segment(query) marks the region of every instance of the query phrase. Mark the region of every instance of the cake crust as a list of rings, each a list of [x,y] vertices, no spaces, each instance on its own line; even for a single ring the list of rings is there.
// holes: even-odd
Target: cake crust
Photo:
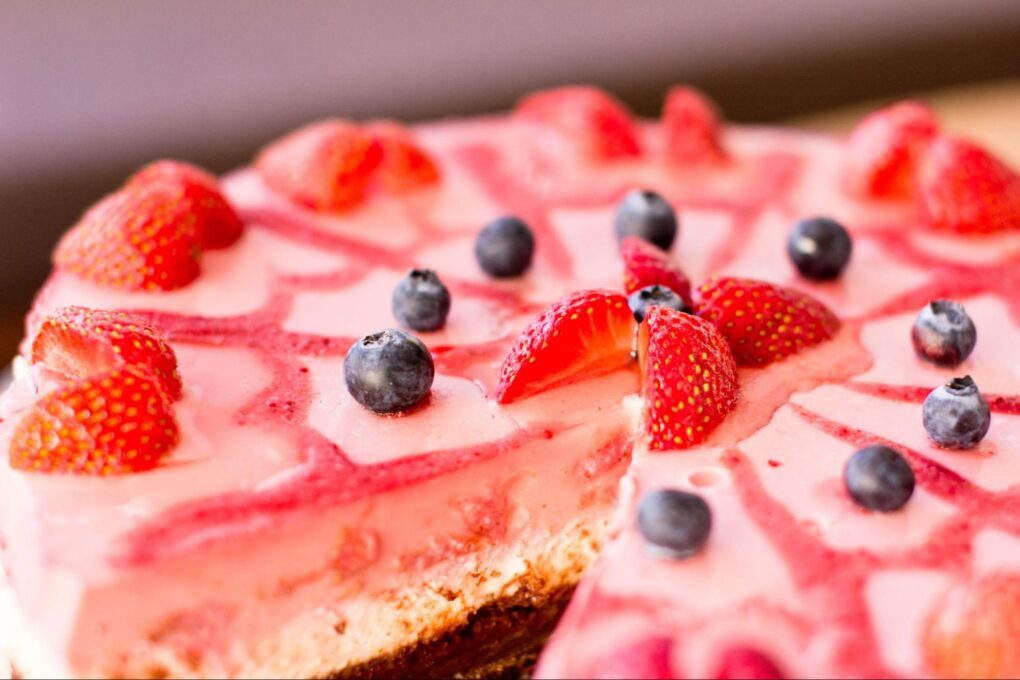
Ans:
[[[443,631],[432,631],[431,635],[384,656],[322,677],[334,680],[362,678],[382,679],[411,677],[430,678],[510,679],[529,676],[542,646],[548,638],[574,591],[574,586],[564,586],[550,590],[534,585],[523,585],[518,593],[489,603],[468,614],[466,622]]]

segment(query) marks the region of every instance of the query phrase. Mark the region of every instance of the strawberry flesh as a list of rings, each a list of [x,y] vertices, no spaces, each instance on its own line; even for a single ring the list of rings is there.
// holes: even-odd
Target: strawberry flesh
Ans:
[[[720,139],[720,128],[719,115],[715,106],[704,94],[693,88],[678,85],[668,91],[662,114],[662,125],[667,159],[678,164],[693,164],[719,162],[727,158]]]
[[[965,589],[951,594],[928,620],[923,637],[923,647],[929,671],[937,678],[1020,678],[1020,574],[996,573]]]
[[[435,161],[416,142],[408,129],[394,122],[380,121],[366,126],[366,131],[381,148],[381,161],[375,172],[376,180],[384,190],[393,193],[401,193],[421,187],[437,183],[441,177]]]
[[[601,160],[636,157],[642,153],[638,129],[631,115],[622,103],[598,88],[583,86],[569,86],[534,93],[523,99],[516,108],[516,115],[522,119],[534,121],[553,129],[567,138],[574,140],[591,158]]]
[[[228,247],[238,240],[243,232],[244,224],[221,192],[218,180],[211,174],[193,165],[173,160],[161,160],[145,166],[131,177],[126,183],[127,187],[163,182],[169,188],[178,192],[185,198],[191,201],[197,217],[200,240],[203,249],[216,249]]]
[[[1020,175],[980,146],[967,141],[949,137],[938,137],[922,156],[919,180],[919,191],[924,222],[932,229],[963,234],[992,233],[1020,229]]]
[[[938,122],[934,113],[925,104],[915,101],[904,101],[873,112],[863,118],[849,135],[842,161],[843,182],[848,192],[853,195],[865,197],[906,197],[912,193],[918,155],[931,141],[938,131]]]
[[[697,290],[696,307],[698,314],[713,324],[727,341],[738,364],[748,366],[761,366],[783,359],[804,349],[831,338],[839,329],[840,323],[835,314],[819,301],[807,294],[796,290],[761,281],[728,277],[717,277],[708,280]]]
[[[382,153],[379,144],[371,135],[349,122],[337,119],[329,119],[310,124],[295,131],[272,143],[260,152],[255,163],[257,171],[268,187],[295,202],[316,211],[342,211],[351,209],[362,202],[375,170],[381,161]]]
[[[192,282],[200,273],[199,261],[201,249],[196,216],[192,201],[163,182],[129,186],[107,196],[86,212],[79,222],[61,239],[54,252],[54,265],[99,285],[133,291],[166,291],[181,288]]]
[[[33,341],[30,361],[68,379],[79,379],[125,365],[137,365],[146,368],[158,379],[169,398],[175,400],[181,397],[182,385],[174,352],[159,333],[139,318],[127,313],[72,306],[56,310],[44,320]]]
[[[640,327],[638,344],[643,378],[644,404],[644,425],[651,450],[687,449],[703,441],[724,419],[736,404],[738,393],[736,365],[727,342],[711,323],[698,317],[663,307],[652,307]]]
[[[618,293],[602,290],[586,290],[571,294],[554,304],[533,321],[516,340],[502,366],[495,396],[500,403],[508,403],[566,383],[578,378],[602,374],[624,366],[629,362],[635,322],[625,297]]]
[[[179,432],[170,403],[159,382],[148,370],[137,366],[125,366],[91,376],[57,389],[40,399],[15,428],[9,451],[11,468],[32,472],[103,476],[140,472],[154,468],[179,441]]]
[[[673,264],[667,253],[653,244],[634,236],[627,236],[620,241],[621,255],[624,262],[624,291],[629,294],[651,285],[661,285],[671,289],[687,303],[691,305],[691,284],[686,275]]]

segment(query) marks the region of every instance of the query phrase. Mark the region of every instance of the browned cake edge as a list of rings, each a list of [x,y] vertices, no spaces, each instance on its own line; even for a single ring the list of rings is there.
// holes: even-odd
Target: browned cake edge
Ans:
[[[591,564],[604,541],[608,522],[603,512],[593,512],[551,537],[537,536],[532,541],[503,549],[501,556],[482,554],[464,564],[462,570],[440,579],[423,574],[427,580],[390,593],[369,594],[356,618],[318,608],[281,627],[279,633],[255,645],[237,665],[227,668],[219,657],[188,656],[175,646],[154,644],[69,671],[72,677],[147,678],[203,678],[222,677],[359,678],[421,677],[515,678],[527,675],[587,566]],[[358,633],[378,628],[397,632],[395,644],[383,645],[353,661],[351,650],[362,644]],[[0,678],[21,672],[27,677],[53,677],[49,666],[25,667],[24,649],[15,642],[11,661],[19,667],[13,669],[0,657]],[[487,595],[478,587],[493,586]]]
[[[338,679],[357,678],[514,678],[527,677],[534,665],[541,647],[548,638],[569,600],[575,587],[565,586],[552,590],[540,590],[524,587],[516,594],[493,601],[471,612],[463,624],[435,631],[428,637],[387,655],[345,668],[325,677]]]

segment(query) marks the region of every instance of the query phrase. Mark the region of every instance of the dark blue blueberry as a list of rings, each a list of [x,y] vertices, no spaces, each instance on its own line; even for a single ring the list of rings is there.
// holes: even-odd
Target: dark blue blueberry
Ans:
[[[911,333],[912,342],[917,355],[940,366],[955,366],[964,361],[971,353],[976,343],[977,338],[975,325],[960,303],[948,300],[934,300],[923,308],[914,322]]]
[[[434,271],[425,269],[412,269],[395,287],[392,298],[392,311],[395,318],[403,325],[413,330],[425,332],[437,330],[443,327],[450,309],[451,301],[449,292]]]
[[[653,285],[641,289],[628,296],[628,304],[638,323],[642,322],[651,307],[656,306],[666,307],[686,313],[692,313],[691,308],[671,289],[665,286]]]
[[[990,410],[988,404],[970,375],[960,378],[954,378],[947,383],[933,390],[926,398],[923,407],[923,424],[928,434],[935,443],[942,447],[962,449],[972,448],[984,438],[990,426]]]
[[[653,554],[674,558],[687,557],[699,551],[707,540],[712,525],[711,512],[706,502],[696,494],[673,489],[661,489],[646,494],[641,500],[638,507],[638,527]]]
[[[511,216],[503,216],[487,224],[478,235],[475,244],[475,254],[481,268],[491,276],[498,278],[507,278],[520,276],[528,269],[531,263],[535,247],[534,237],[528,225],[518,218]]]
[[[386,414],[409,410],[422,402],[429,393],[434,377],[434,362],[428,349],[417,337],[403,331],[389,329],[363,337],[348,350],[344,364],[344,376],[348,391],[360,404],[373,411]]]
[[[664,250],[670,249],[676,237],[678,229],[677,217],[671,205],[659,194],[650,190],[633,190],[624,197],[618,206],[615,219],[615,227],[617,238],[621,240],[627,236],[635,236],[650,242]]]
[[[889,512],[901,508],[911,497],[915,484],[915,476],[911,468],[902,455],[893,449],[879,444],[860,449],[851,456],[844,469],[844,482],[851,497],[860,505],[866,508],[883,512]]]
[[[848,233],[842,225],[834,220],[822,216],[803,220],[795,224],[788,238],[787,249],[789,256],[801,275],[809,279],[821,281],[835,279],[841,274],[850,259],[852,251],[852,242]]]

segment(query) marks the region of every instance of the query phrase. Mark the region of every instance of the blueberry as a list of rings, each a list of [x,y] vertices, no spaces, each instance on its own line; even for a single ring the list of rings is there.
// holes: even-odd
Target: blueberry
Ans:
[[[918,356],[941,366],[955,366],[961,363],[971,354],[977,339],[975,325],[960,303],[948,300],[934,300],[923,308],[916,319],[912,328],[911,337],[915,351]]]
[[[851,456],[844,469],[844,482],[849,493],[855,502],[866,508],[883,512],[889,512],[901,508],[911,497],[915,484],[915,476],[911,468],[902,455],[893,449],[879,444],[860,449]]]
[[[528,225],[519,218],[511,216],[503,216],[487,224],[478,235],[475,244],[475,254],[481,268],[491,276],[498,278],[507,278],[520,276],[528,269],[531,263],[535,247],[534,235]]]
[[[988,404],[970,375],[960,378],[954,378],[931,392],[925,400],[923,407],[923,424],[928,434],[935,443],[942,447],[962,449],[972,448],[984,438],[990,426],[990,410]]]
[[[627,236],[636,236],[654,244],[665,251],[670,249],[676,237],[678,229],[677,217],[671,205],[659,194],[650,190],[633,190],[624,197],[618,206],[615,219],[615,227],[617,238],[621,240]]]
[[[823,217],[816,217],[796,222],[788,238],[787,249],[789,256],[801,275],[809,279],[821,281],[835,279],[841,274],[850,259],[852,250],[852,242],[848,233],[842,225],[834,220]]]
[[[712,524],[710,509],[706,502],[696,494],[673,489],[659,489],[645,495],[638,504],[638,526],[653,554],[674,558],[687,557],[699,551],[707,540]]]
[[[434,365],[432,357],[425,345],[415,336],[400,330],[388,329],[362,338],[349,349],[344,362],[344,376],[348,392],[363,406],[378,413],[395,413],[408,410],[420,404],[429,393],[434,377]]]
[[[434,271],[426,269],[412,269],[395,287],[392,297],[392,311],[394,316],[402,325],[417,331],[432,331],[440,329],[445,323],[451,304],[449,292]]]
[[[660,285],[652,285],[641,289],[628,296],[628,304],[637,322],[641,323],[651,307],[656,306],[666,307],[686,313],[692,313],[691,308],[670,288]]]

